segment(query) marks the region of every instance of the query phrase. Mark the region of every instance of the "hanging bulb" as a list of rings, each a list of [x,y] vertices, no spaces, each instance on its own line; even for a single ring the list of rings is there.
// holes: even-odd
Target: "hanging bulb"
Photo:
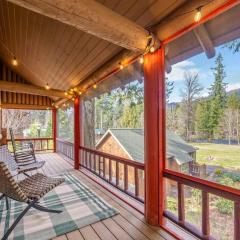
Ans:
[[[15,56],[14,56],[12,61],[12,65],[15,66],[19,65],[18,64],[18,62]]]
[[[150,51],[152,54],[155,50],[156,49],[152,46],[150,49]]]
[[[68,94],[68,92],[63,93],[65,94],[66,97]]]
[[[201,11],[201,7],[200,7],[196,9],[197,11],[194,17],[194,21],[197,22],[199,22],[200,21],[202,16]]]
[[[77,90],[77,86],[76,88],[75,86],[73,90],[76,92],[77,92],[78,88]]]
[[[66,107],[66,104],[64,102],[63,106]]]
[[[122,63],[119,63],[119,66],[121,70],[124,68],[124,67]]]
[[[79,95],[82,95],[82,93],[83,92],[79,91]]]
[[[97,84],[94,84],[93,87],[95,90],[97,88]]]
[[[144,62],[144,57],[142,55],[139,60],[140,64],[143,64]]]
[[[50,85],[49,87],[48,82],[45,87],[47,91],[48,90],[50,89]]]

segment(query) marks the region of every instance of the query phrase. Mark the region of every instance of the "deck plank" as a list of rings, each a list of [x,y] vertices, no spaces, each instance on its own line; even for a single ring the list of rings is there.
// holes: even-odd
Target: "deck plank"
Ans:
[[[84,240],[84,239],[80,232],[78,231],[80,230],[76,230],[72,232],[66,234],[68,240]]]
[[[92,239],[97,240],[101,240],[94,230],[91,226],[87,226],[85,227],[80,229],[80,231],[83,236],[85,240],[94,240]]]
[[[116,240],[115,236],[111,233],[109,229],[101,222],[97,222],[97,223],[91,225],[94,230],[95,230],[102,240]]]
[[[103,220],[104,225],[110,230],[111,230],[111,231],[117,239],[122,240],[131,240],[134,238],[131,238],[129,234],[122,229],[119,225],[110,218],[109,218],[105,220]]]

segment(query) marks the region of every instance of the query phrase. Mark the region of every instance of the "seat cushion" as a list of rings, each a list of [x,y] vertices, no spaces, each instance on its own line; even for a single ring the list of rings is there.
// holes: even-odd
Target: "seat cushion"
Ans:
[[[48,177],[42,174],[38,173],[37,173],[19,182],[19,185],[21,189],[26,195],[28,198],[35,201],[40,199],[41,198],[47,193],[60,184],[66,180],[63,178],[56,178]]]

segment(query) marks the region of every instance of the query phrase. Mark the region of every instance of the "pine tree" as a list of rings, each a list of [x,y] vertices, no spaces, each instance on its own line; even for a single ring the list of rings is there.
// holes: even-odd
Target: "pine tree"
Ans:
[[[219,125],[221,119],[224,113],[227,103],[226,83],[224,81],[225,76],[226,78],[225,70],[224,72],[223,58],[221,54],[220,53],[217,57],[215,62],[216,66],[216,67],[212,69],[214,70],[215,80],[213,84],[211,85],[210,90],[211,108],[211,117],[209,120],[210,126],[212,127],[213,133],[214,131],[216,132]]]

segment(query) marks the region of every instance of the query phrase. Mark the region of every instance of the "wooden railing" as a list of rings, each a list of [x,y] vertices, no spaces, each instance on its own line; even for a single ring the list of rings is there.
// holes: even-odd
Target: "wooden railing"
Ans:
[[[138,162],[123,158],[112,155],[102,152],[84,147],[80,146],[80,150],[81,166],[85,168],[102,179],[110,184],[120,190],[139,201],[143,203],[144,193],[144,164]]]
[[[210,228],[209,205],[209,194],[211,194],[230,200],[234,202],[234,240],[240,240],[240,190],[225,186],[212,182],[180,173],[169,170],[164,170],[164,177],[173,181],[177,182],[178,202],[178,217],[169,211],[165,210],[164,212],[164,216],[191,233],[201,239],[214,239],[210,234]],[[202,229],[200,230],[185,220],[184,186],[188,186],[197,189],[201,190],[202,194]]]
[[[73,160],[74,156],[74,152],[73,145],[74,147],[73,143],[66,140],[65,140],[58,138],[56,140],[56,151],[61,153],[66,156],[70,159]]]
[[[33,143],[34,149],[36,151],[44,151],[53,150],[53,138],[43,137],[39,137],[41,138],[16,138],[15,141],[18,145],[19,142],[20,144],[27,143]],[[9,148],[11,149],[11,141],[12,140],[8,139]]]

